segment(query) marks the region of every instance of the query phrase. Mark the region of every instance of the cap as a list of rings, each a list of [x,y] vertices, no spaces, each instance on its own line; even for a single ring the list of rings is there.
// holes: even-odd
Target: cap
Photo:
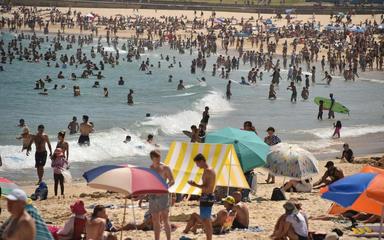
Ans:
[[[7,199],[13,201],[21,201],[26,202],[27,200],[27,196],[25,192],[23,190],[19,189],[14,189],[10,194],[6,196]]]
[[[70,208],[73,214],[82,215],[86,213],[86,210],[84,206],[84,202],[81,200],[76,200],[76,202],[71,205],[70,204]]]
[[[325,168],[333,167],[334,165],[335,164],[331,161],[328,161],[325,166]]]
[[[286,211],[293,212],[297,211],[297,209],[294,203],[289,201],[287,201],[283,206]]]
[[[222,199],[222,201],[230,204],[235,204],[235,199],[231,196],[227,196],[227,197]]]
[[[325,237],[324,239],[327,240],[338,240],[339,238],[339,237],[336,233],[332,232],[333,233],[328,233]]]

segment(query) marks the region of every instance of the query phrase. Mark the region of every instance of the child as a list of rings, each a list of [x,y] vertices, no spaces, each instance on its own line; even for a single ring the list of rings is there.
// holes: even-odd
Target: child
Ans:
[[[319,102],[319,110],[317,118],[318,120],[322,120],[323,112],[323,106],[324,102],[325,101],[321,100]]]
[[[340,131],[342,127],[341,121],[338,120],[336,123],[335,125],[335,123],[333,124],[335,129],[334,134],[333,132],[332,138],[334,138],[336,134],[338,137],[336,138],[340,138]]]
[[[68,163],[65,157],[63,150],[60,148],[56,148],[54,152],[54,154],[52,158],[52,162],[51,167],[53,168],[54,176],[54,188],[55,196],[57,196],[58,184],[60,184],[61,191],[61,195],[64,196],[64,177],[62,173],[67,167]]]

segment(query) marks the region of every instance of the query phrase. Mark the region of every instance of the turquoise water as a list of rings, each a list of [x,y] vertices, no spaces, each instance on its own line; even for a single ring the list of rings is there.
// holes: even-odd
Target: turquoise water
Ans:
[[[244,121],[249,120],[253,122],[261,137],[265,136],[265,129],[269,126],[274,126],[277,130],[277,134],[285,141],[297,143],[314,152],[330,151],[325,148],[335,143],[330,139],[333,121],[325,120],[321,122],[317,121],[317,106],[312,102],[315,96],[328,96],[331,92],[335,94],[335,99],[350,108],[351,115],[336,115],[343,122],[342,137],[360,136],[370,133],[384,132],[384,93],[384,75],[379,72],[371,72],[361,73],[360,79],[355,82],[346,82],[340,77],[334,76],[331,86],[317,85],[310,87],[310,101],[298,100],[297,104],[290,104],[290,91],[287,91],[286,70],[282,70],[283,79],[277,92],[277,100],[271,102],[267,98],[271,73],[264,72],[264,80],[252,86],[238,85],[241,76],[246,77],[251,66],[240,64],[240,69],[231,72],[230,79],[235,80],[232,89],[233,96],[230,102],[224,99],[225,88],[227,80],[211,76],[212,65],[216,60],[216,55],[207,59],[207,67],[204,74],[199,68],[195,74],[190,73],[191,60],[197,57],[197,49],[193,49],[193,54],[179,54],[177,50],[172,50],[166,45],[153,51],[146,51],[138,61],[134,60],[130,63],[122,61],[126,52],[120,50],[120,64],[113,68],[106,64],[103,73],[106,77],[100,81],[100,88],[91,88],[97,77],[73,81],[68,79],[73,71],[78,77],[84,69],[69,65],[66,69],[45,66],[47,62],[31,63],[15,59],[12,64],[2,64],[6,70],[0,73],[0,153],[3,158],[2,171],[11,174],[22,167],[27,173],[35,164],[32,156],[26,157],[24,153],[20,153],[22,143],[14,138],[20,134],[20,129],[16,127],[19,119],[24,118],[32,132],[36,131],[37,125],[44,124],[52,142],[56,142],[56,133],[65,128],[74,115],[80,120],[83,114],[89,115],[91,120],[95,125],[96,132],[91,136],[91,146],[83,149],[76,144],[78,136],[69,136],[70,150],[70,159],[79,174],[86,168],[98,164],[121,161],[144,165],[149,164],[143,161],[152,147],[145,143],[146,135],[152,132],[165,153],[171,140],[189,140],[182,135],[181,131],[188,128],[193,124],[198,124],[205,106],[209,106],[211,116],[208,131],[223,127],[241,127]],[[47,75],[54,80],[46,84],[49,96],[42,96],[37,93],[41,90],[34,90],[35,81]],[[154,66],[150,70],[154,73],[148,76],[138,70],[141,62],[148,57]],[[126,105],[127,94],[130,88],[134,90],[134,106]],[[72,85],[79,85],[81,89],[81,97],[73,97]],[[77,44],[74,49],[58,51],[57,57],[65,53],[69,56],[76,53]],[[186,86],[184,91],[176,91],[178,79],[183,79]],[[97,40],[92,44],[82,48],[89,58],[91,46],[97,47]],[[126,144],[122,142],[127,134],[132,136],[132,144]],[[6,43],[14,36],[2,33],[1,37]],[[109,87],[109,98],[103,97],[103,87]],[[65,85],[66,89],[52,90],[54,84]],[[125,81],[125,86],[118,86],[117,81],[121,75]],[[66,79],[60,80],[56,78],[59,71],[63,71]],[[174,55],[177,63],[174,68],[168,68]],[[170,56],[170,62],[160,59],[161,54]],[[114,52],[113,48],[102,42],[105,50]],[[50,43],[44,43],[41,49],[48,49]],[[168,75],[173,75],[173,83],[168,82]],[[97,55],[93,62],[99,62],[101,56]],[[206,77],[206,83],[197,80],[202,77]],[[161,69],[157,67],[157,61],[161,61]],[[317,81],[323,76],[319,71]],[[302,86],[298,85],[299,97]],[[150,113],[151,117],[147,118],[145,113]],[[182,67],[177,66],[180,60]]]

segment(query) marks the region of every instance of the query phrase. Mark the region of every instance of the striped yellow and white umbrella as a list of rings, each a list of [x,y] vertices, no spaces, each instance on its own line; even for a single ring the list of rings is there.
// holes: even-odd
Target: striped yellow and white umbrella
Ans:
[[[264,167],[268,169],[270,173],[276,176],[282,176],[299,179],[305,179],[313,176],[318,174],[317,159],[313,155],[313,154],[304,149],[297,146],[285,143],[279,143],[279,144],[272,146],[271,150],[267,156],[267,162]]]
[[[175,180],[175,184],[169,188],[169,192],[176,193],[197,195],[201,195],[201,189],[192,186],[188,183],[189,179],[201,184],[203,170],[198,168],[193,160],[198,153],[202,153],[207,160],[207,164],[216,172],[216,185],[219,186],[239,188],[250,188],[244,176],[240,163],[233,145],[231,144],[209,144],[197,143],[173,142],[170,147],[168,154],[164,162],[171,168]]]

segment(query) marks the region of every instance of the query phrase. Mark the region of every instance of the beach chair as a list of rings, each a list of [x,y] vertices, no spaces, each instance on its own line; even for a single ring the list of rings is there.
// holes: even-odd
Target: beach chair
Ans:
[[[85,231],[86,219],[76,218],[75,217],[74,225],[73,238],[71,239],[76,240],[81,240],[84,238],[82,237],[85,233]]]

